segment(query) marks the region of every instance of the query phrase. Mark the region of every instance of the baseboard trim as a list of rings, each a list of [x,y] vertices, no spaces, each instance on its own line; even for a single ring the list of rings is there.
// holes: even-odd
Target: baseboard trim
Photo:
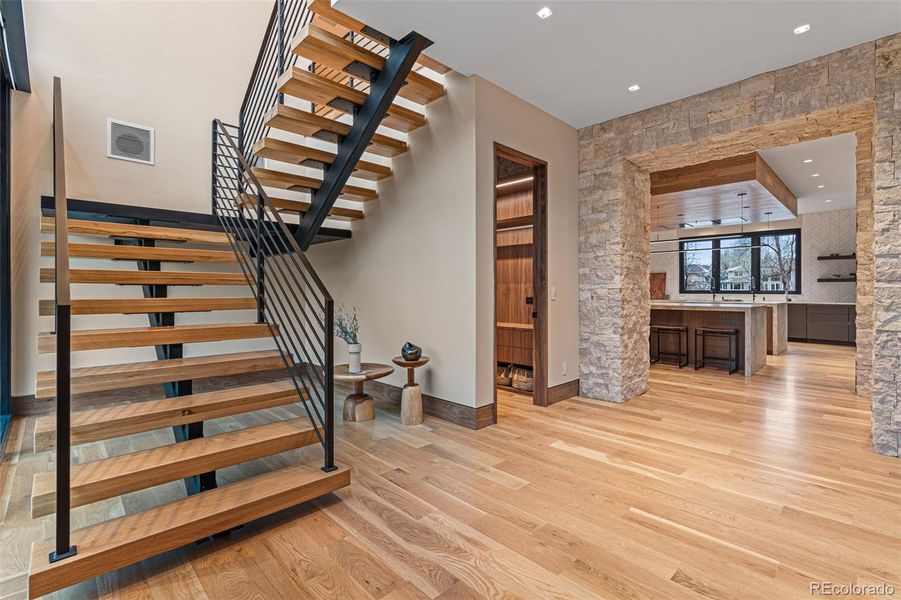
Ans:
[[[424,414],[450,422],[474,430],[496,424],[496,406],[492,404],[479,407],[472,407],[459,404],[423,393],[422,397]],[[400,404],[401,388],[393,385],[381,382],[367,382],[366,391],[376,396],[396,404]]]
[[[579,390],[580,380],[576,379],[571,381],[548,388],[547,397],[547,404],[550,405],[560,402],[579,395]]]

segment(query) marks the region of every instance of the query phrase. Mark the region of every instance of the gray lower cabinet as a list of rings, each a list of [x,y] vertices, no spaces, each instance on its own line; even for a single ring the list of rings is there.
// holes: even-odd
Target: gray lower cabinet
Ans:
[[[802,341],[840,343],[845,344],[854,343],[856,338],[856,327],[855,323],[856,311],[854,305],[812,304],[790,304],[788,314],[788,338],[795,340]]]

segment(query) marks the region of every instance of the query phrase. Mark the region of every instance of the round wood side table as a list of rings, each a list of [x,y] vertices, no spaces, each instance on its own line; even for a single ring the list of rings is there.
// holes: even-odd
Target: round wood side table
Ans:
[[[343,420],[353,422],[365,421],[374,419],[375,413],[375,406],[374,401],[370,395],[364,392],[363,385],[365,381],[377,379],[390,375],[394,370],[393,366],[377,363],[363,363],[361,373],[350,373],[348,364],[336,365],[334,369],[334,379],[338,381],[345,381],[354,383],[354,392],[346,397],[343,410]]]
[[[414,369],[423,365],[429,362],[429,357],[423,356],[414,361],[406,361],[400,356],[393,358],[393,362],[400,367],[407,369],[407,383],[403,388],[401,398],[401,408],[400,415],[401,423],[405,425],[416,425],[422,423],[423,419],[422,399],[421,388],[419,384],[414,381]]]

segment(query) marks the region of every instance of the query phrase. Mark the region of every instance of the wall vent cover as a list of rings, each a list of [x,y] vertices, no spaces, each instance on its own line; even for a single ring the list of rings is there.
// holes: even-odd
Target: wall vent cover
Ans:
[[[154,165],[154,128],[112,119],[107,119],[107,157]]]

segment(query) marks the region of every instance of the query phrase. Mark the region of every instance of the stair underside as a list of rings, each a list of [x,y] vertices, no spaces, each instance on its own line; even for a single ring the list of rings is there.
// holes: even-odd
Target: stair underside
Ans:
[[[277,91],[321,105],[327,105],[336,110],[346,113],[352,112],[354,106],[363,106],[367,97],[366,93],[332,81],[301,68],[294,66],[277,79]],[[389,128],[408,133],[426,124],[426,119],[424,115],[413,110],[392,104],[381,124]]]
[[[252,167],[251,170],[262,186],[301,192],[313,192],[321,187],[322,181],[314,178],[287,172],[259,167]],[[366,201],[377,198],[376,190],[346,184],[342,189],[340,196],[344,198]]]
[[[363,48],[357,44],[319,27],[315,23],[311,23],[299,31],[292,44],[294,53],[316,63],[345,73],[350,76],[367,80],[366,68],[381,72],[384,68],[385,59],[377,54]],[[426,105],[444,95],[445,91],[441,84],[412,70],[406,78],[405,85],[399,90],[398,95],[421,105]]]
[[[248,281],[244,273],[210,272],[154,271],[107,269],[70,269],[70,282],[74,284],[81,283],[88,283],[122,285],[179,285],[190,286],[213,285],[246,285]],[[54,283],[55,272],[54,268],[40,268],[40,283]]]
[[[339,137],[346,137],[349,133],[351,128],[350,124],[320,116],[282,104],[277,104],[266,116],[266,126],[301,135],[313,137],[336,143]],[[392,157],[406,152],[408,148],[407,142],[381,134],[377,133],[372,136],[367,151],[381,156]]]
[[[83,394],[161,384],[170,382],[285,369],[284,361],[277,350],[233,353],[176,359],[160,360],[93,367],[73,368],[71,375],[71,390],[73,394]],[[38,400],[56,397],[56,371],[42,371],[37,374],[35,396]]]
[[[79,299],[71,301],[72,315],[105,314],[125,314],[207,312],[225,310],[242,310],[253,309],[257,307],[256,299],[251,296],[246,297],[218,297],[150,298],[110,299]],[[39,300],[39,316],[53,316],[55,309],[55,300]]]
[[[52,541],[33,544],[29,581],[29,598],[35,598],[209,536],[318,497],[349,485],[351,472],[345,467],[325,474],[316,467],[301,465],[278,470],[192,496],[155,508],[101,523],[73,532],[71,541],[79,548],[76,556],[50,564],[46,557],[54,549]]]
[[[306,417],[284,420],[207,437],[192,439],[177,443],[73,466],[70,480],[71,506],[76,507],[237,464],[307,446],[319,442],[315,431]],[[55,513],[55,471],[35,473],[32,491],[32,519]]]
[[[75,258],[94,258],[120,260],[179,262],[189,263],[194,262],[237,263],[237,258],[233,251],[211,250],[196,248],[178,248],[143,246],[131,246],[103,244],[69,243],[69,256]],[[55,242],[41,241],[41,255],[47,257],[55,256]]]
[[[114,237],[148,239],[229,245],[228,235],[222,232],[201,230],[127,224],[73,219],[68,219],[68,230],[70,234],[90,234]],[[55,219],[51,217],[41,217],[41,233],[53,233],[55,229]]]
[[[330,0],[314,0],[309,6],[310,11],[317,15],[317,17],[326,19],[330,22],[336,24],[345,30],[352,31],[369,39],[379,41],[374,38],[368,26],[364,23],[332,7]],[[446,74],[450,72],[450,68],[436,60],[424,54],[420,54],[417,58],[417,64],[428,68],[440,74]]]
[[[216,324],[106,329],[71,331],[71,350],[76,351],[161,345],[169,344],[192,343],[261,338],[270,337],[269,325],[253,323],[236,323],[234,324]],[[56,349],[56,335],[52,333],[40,333],[38,337],[38,353],[54,353]]]
[[[144,401],[73,412],[71,416],[71,445],[77,445],[164,428],[224,417],[298,402],[300,398],[291,379],[163,399]],[[55,448],[56,434],[55,416],[49,415],[36,419],[34,441],[35,453]]]
[[[334,153],[269,137],[262,139],[254,145],[253,152],[258,157],[296,164],[318,169],[322,169],[326,166],[332,164],[336,157]],[[390,167],[362,160],[357,162],[352,176],[369,180],[376,181],[389,177],[392,173]]]
[[[310,203],[305,201],[276,197],[269,194],[269,199],[273,207],[282,212],[287,212],[306,213],[309,209]],[[333,219],[350,221],[364,218],[364,213],[359,210],[342,207],[332,207],[329,212],[329,218]],[[242,196],[238,199],[243,203],[249,203],[250,207],[255,207],[257,202],[256,196],[247,194]]]

